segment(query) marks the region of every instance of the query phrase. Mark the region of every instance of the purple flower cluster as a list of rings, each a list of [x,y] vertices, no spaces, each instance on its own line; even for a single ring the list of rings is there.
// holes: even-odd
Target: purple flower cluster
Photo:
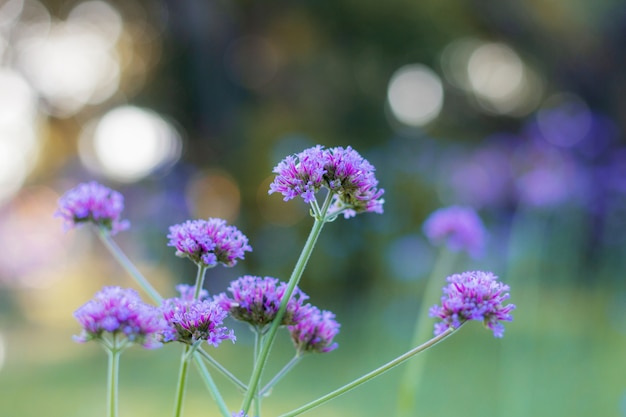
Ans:
[[[242,410],[239,412],[234,412],[232,413],[232,417],[248,417],[248,415]]]
[[[120,217],[124,207],[124,198],[120,193],[110,189],[94,181],[86,183],[82,183],[66,192],[58,201],[59,207],[55,215],[62,218],[66,229],[91,222],[100,227],[107,229],[113,234],[128,228],[130,224],[127,220],[121,220]]]
[[[329,189],[334,195],[333,205],[330,213],[343,213],[346,218],[354,216],[358,213],[369,212],[382,213],[384,201],[381,197],[385,191],[377,188],[378,182],[374,174],[375,168],[357,152],[350,147],[345,148],[339,147],[324,149],[320,144],[294,155],[288,156],[276,166],[273,170],[277,175],[270,187],[269,194],[276,192],[283,194],[285,202],[300,195],[307,204],[315,201],[315,194],[323,187]]]
[[[105,332],[113,334],[123,334],[128,341],[141,344],[146,348],[156,348],[161,346],[157,336],[166,328],[166,324],[159,309],[143,302],[136,291],[132,289],[123,289],[119,287],[104,287],[100,292],[96,293],[95,297],[76,310],[74,316],[83,328],[81,334],[74,337],[75,341],[82,343],[92,340],[101,338]]]
[[[441,299],[441,305],[435,305],[430,310],[429,316],[442,319],[442,322],[435,324],[435,335],[439,335],[449,328],[457,328],[467,320],[475,320],[482,321],[486,327],[492,330],[495,337],[503,338],[504,327],[501,321],[512,321],[511,311],[515,309],[515,305],[511,304],[506,305],[502,304],[511,296],[508,292],[509,286],[499,282],[497,277],[490,272],[471,271],[447,277],[448,285],[443,290],[443,295]]]
[[[163,332],[162,337],[164,342],[177,341],[188,344],[193,344],[197,341],[204,340],[216,347],[224,340],[228,339],[234,342],[236,339],[232,330],[227,329],[222,324],[228,313],[215,302],[205,299],[193,299],[193,288],[181,284],[177,288],[182,296],[178,298],[172,298],[164,300],[161,310],[164,318],[168,325]],[[206,297],[206,291],[200,298]]]
[[[423,228],[425,234],[432,244],[438,245],[445,244],[447,248],[453,251],[465,251],[475,257],[480,255],[483,249],[485,237],[485,230],[482,221],[473,209],[468,207],[453,206],[436,210],[425,221]]]
[[[337,348],[338,344],[332,341],[339,332],[340,325],[335,319],[335,315],[329,311],[320,311],[317,307],[309,306],[303,319],[296,324],[288,327],[293,342],[298,352],[302,353],[307,352],[313,352],[324,353],[329,352]]]
[[[176,248],[176,256],[187,257],[197,264],[212,267],[220,263],[228,267],[236,265],[238,259],[243,259],[246,251],[253,251],[246,236],[239,231],[236,227],[227,225],[225,220],[214,218],[206,220],[191,220],[184,223],[171,226],[167,237],[170,239],[168,245]]]
[[[260,328],[264,327],[273,321],[279,309],[282,299],[287,288],[287,284],[272,277],[262,277],[246,275],[234,281],[229,285],[228,290],[233,296],[229,297],[225,292],[214,296],[215,301],[234,318]],[[296,286],[289,300],[281,325],[291,325],[300,321],[306,312],[307,306],[303,304],[309,297]]]

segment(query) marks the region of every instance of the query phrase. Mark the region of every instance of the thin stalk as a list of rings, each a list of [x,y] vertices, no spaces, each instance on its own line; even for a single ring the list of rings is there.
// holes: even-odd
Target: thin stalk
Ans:
[[[261,349],[263,338],[261,332],[258,328],[255,328],[254,353],[254,365],[256,366],[258,360],[258,356]],[[261,416],[261,398],[259,389],[260,385],[257,384],[254,395],[254,416]]]
[[[302,358],[302,354],[297,353],[269,382],[261,390],[259,394],[261,397],[267,394],[268,391],[275,385],[298,363],[299,363]]]
[[[107,407],[108,411],[107,415],[110,417],[118,417],[118,387],[119,365],[119,361],[121,350],[117,345],[117,335],[113,335],[113,342],[111,348],[107,349],[108,359],[107,386]]]
[[[310,233],[289,280],[287,289],[283,297],[277,314],[268,331],[253,370],[246,395],[244,398],[241,409],[247,413],[257,389],[262,372],[267,361],[270,350],[283,317],[289,300],[303,273],[317,240],[326,221],[325,216],[332,200],[332,193],[329,192],[322,208],[316,217]]]
[[[211,365],[221,373],[228,379],[238,387],[241,392],[245,393],[247,390],[247,386],[236,377],[229,371],[225,368],[205,351],[201,348],[197,349],[197,354],[203,358]]]
[[[181,358],[181,363],[179,371],[179,375],[177,385],[175,401],[174,412],[174,417],[179,417],[182,415],[183,403],[185,392],[186,382],[189,362],[188,358],[188,354],[191,347],[187,345],[184,348]]]
[[[422,296],[420,310],[417,317],[410,346],[415,346],[432,336],[433,327],[428,323],[431,321],[428,315],[430,307],[438,302],[441,295],[441,289],[445,284],[445,278],[453,271],[455,261],[458,257],[458,253],[453,252],[442,246],[439,251],[434,267],[426,283],[426,287]],[[416,395],[423,377],[423,371],[426,361],[426,355],[416,359],[407,365],[398,391],[398,398],[397,411],[399,416],[409,417],[415,415],[413,412],[416,405]]]
[[[457,329],[449,328],[444,332],[419,346],[418,346],[384,365],[343,386],[336,390],[285,414],[278,417],[292,417],[303,413],[321,405],[365,383],[378,376],[418,354],[433,346],[454,333]]]
[[[197,274],[195,283],[194,294],[194,299],[199,299],[200,294],[202,290],[207,268],[208,267],[203,264],[198,264]]]
[[[194,359],[196,363],[199,373],[206,385],[208,390],[211,394],[219,409],[223,417],[231,417],[231,414],[226,404],[206,367],[200,355],[201,350],[194,353]]]
[[[98,227],[97,234],[101,241],[113,256],[130,275],[136,282],[148,295],[153,301],[159,305],[161,304],[163,298],[134,265],[111,237],[107,230]]]

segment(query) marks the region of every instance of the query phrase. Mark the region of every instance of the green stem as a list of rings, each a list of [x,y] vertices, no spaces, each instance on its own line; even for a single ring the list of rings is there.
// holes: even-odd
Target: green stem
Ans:
[[[225,368],[205,351],[201,347],[196,352],[204,359],[237,386],[240,390],[240,391],[245,393],[248,387],[236,377],[229,371]]]
[[[410,346],[416,346],[423,341],[431,337],[433,329],[428,313],[431,306],[438,303],[442,288],[445,284],[445,279],[454,269],[454,263],[458,257],[458,253],[449,251],[448,249],[442,246],[437,257],[435,264],[426,284],[421,302],[420,310],[416,319],[413,335]],[[413,411],[416,404],[416,394],[422,379],[423,371],[426,361],[426,357],[422,356],[408,364],[399,387],[397,410],[399,416],[409,417],[415,415]]]
[[[98,236],[105,246],[126,271],[127,271],[136,282],[148,295],[154,302],[160,305],[163,298],[154,288],[128,258],[112,238],[106,229],[98,228]]]
[[[261,390],[259,394],[261,397],[267,394],[270,389],[275,385],[298,363],[299,363],[302,358],[302,354],[297,353],[269,382]]]
[[[339,396],[380,375],[407,360],[419,353],[433,346],[452,334],[458,329],[449,328],[448,330],[411,350],[382,366],[345,385],[344,386],[298,408],[278,417],[292,417],[303,413],[321,405]]]
[[[261,349],[263,338],[260,329],[256,328],[255,327],[254,355],[254,365],[256,366],[259,356],[258,356]],[[254,395],[254,415],[258,417],[261,416],[261,398],[259,388],[260,385],[257,384]]]
[[[174,410],[174,417],[180,417],[182,414],[183,402],[184,398],[186,383],[189,361],[188,353],[191,348],[190,346],[186,345],[183,351],[181,358],[181,363],[179,371],[179,375],[177,385]]]
[[[108,414],[109,417],[118,417],[118,385],[119,365],[119,361],[121,350],[117,345],[117,335],[113,335],[113,342],[111,348],[107,349],[108,357],[108,370],[107,374],[108,384],[107,402]]]
[[[254,396],[257,391],[258,384],[269,354],[270,350],[283,317],[289,300],[302,275],[317,240],[326,221],[325,216],[332,200],[332,194],[329,192],[326,197],[323,207],[317,215],[304,247],[296,264],[289,280],[287,289],[282,299],[278,312],[269,329],[254,367],[248,387],[248,391],[243,401],[241,409],[247,413]]]
[[[219,392],[219,391],[205,365],[202,361],[201,354],[202,350],[199,350],[194,353],[194,359],[200,374],[213,398],[217,405],[223,417],[231,417],[231,414],[225,402]]]
[[[200,264],[196,265],[198,266],[197,273],[194,290],[194,299],[199,299],[201,291],[202,291],[207,268],[208,267],[203,264],[198,263]]]

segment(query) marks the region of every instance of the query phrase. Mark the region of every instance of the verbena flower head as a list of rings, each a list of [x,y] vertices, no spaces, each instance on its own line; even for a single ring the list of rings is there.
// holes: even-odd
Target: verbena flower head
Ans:
[[[257,327],[263,327],[274,320],[279,309],[283,297],[287,288],[287,284],[272,277],[262,277],[246,275],[230,283],[228,290],[233,296],[229,297],[225,292],[214,296],[215,301],[224,309],[228,311],[233,318],[250,324]],[[310,298],[296,286],[289,300],[281,325],[292,325],[301,320],[305,312],[304,301]]]
[[[236,265],[238,259],[244,259],[245,251],[253,251],[246,236],[239,231],[236,227],[227,225],[226,221],[218,218],[210,218],[206,220],[191,220],[184,223],[171,226],[167,237],[170,239],[168,245],[176,248],[176,255],[180,257],[187,257],[197,264],[212,267],[220,263],[228,267]]]
[[[193,293],[186,287],[181,292],[181,297],[164,300],[161,309],[163,315],[168,325],[162,335],[164,342],[178,341],[187,344],[193,344],[198,341],[203,340],[216,347],[224,340],[228,339],[234,342],[236,339],[233,331],[222,325],[223,321],[227,317],[227,312],[214,302],[204,299],[193,299]]]
[[[457,328],[464,322],[468,320],[475,320],[482,321],[486,327],[492,330],[495,337],[503,338],[504,328],[502,321],[512,321],[511,311],[515,309],[514,304],[503,305],[510,296],[508,286],[498,281],[497,277],[490,272],[476,271],[470,271],[459,274],[455,274],[447,278],[448,284],[443,290],[443,295],[441,299],[441,305],[435,305],[430,310],[429,316],[442,319],[440,323],[435,324],[435,335],[439,335],[449,328]]]
[[[248,415],[242,410],[239,412],[234,412],[232,413],[232,417],[248,417]]]
[[[74,337],[75,341],[82,343],[92,340],[101,339],[104,333],[124,335],[129,342],[141,344],[146,348],[156,348],[161,346],[157,336],[166,328],[166,324],[158,308],[144,303],[136,291],[132,289],[123,289],[119,287],[104,287],[95,297],[76,310],[74,316],[83,328],[81,334]]]
[[[124,207],[124,197],[118,192],[108,188],[94,181],[86,183],[81,183],[74,188],[68,191],[59,199],[58,203],[59,207],[55,215],[64,219],[64,228],[69,229],[87,223],[92,223],[109,231],[113,234],[128,228],[130,224],[127,220],[121,220],[121,213]]]
[[[358,213],[367,212],[382,213],[384,200],[380,198],[385,191],[377,188],[378,183],[374,174],[375,168],[357,152],[350,147],[345,148],[339,147],[324,149],[320,144],[294,155],[288,156],[276,166],[273,170],[277,175],[270,187],[269,193],[279,192],[283,194],[285,202],[300,195],[306,203],[312,203],[315,199],[315,194],[322,188],[326,188],[335,194],[330,213],[343,213],[346,218],[351,217]]]
[[[293,342],[298,352],[302,353],[307,352],[315,352],[322,353],[329,352],[337,348],[338,344],[332,341],[339,332],[340,325],[335,319],[335,315],[329,311],[320,311],[316,306],[308,306],[307,313],[303,319],[296,324],[288,327]]]
[[[485,237],[485,232],[483,224],[480,218],[472,208],[459,206],[451,206],[435,210],[426,220],[423,227],[425,234],[432,244],[437,245],[446,245],[449,250],[456,251],[464,251],[473,256],[479,256],[483,249]]]

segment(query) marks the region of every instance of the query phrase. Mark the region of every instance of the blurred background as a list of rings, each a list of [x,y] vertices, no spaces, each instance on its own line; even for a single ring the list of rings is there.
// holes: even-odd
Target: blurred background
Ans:
[[[0,0],[0,416],[104,416],[106,357],[96,344],[78,345],[70,337],[80,331],[71,313],[104,285],[134,285],[88,229],[63,232],[60,219],[53,217],[59,195],[82,181],[96,180],[123,193],[131,229],[116,236],[117,242],[164,296],[173,296],[175,283],[192,282],[196,269],[166,246],[168,226],[193,218],[221,217],[238,226],[255,250],[234,268],[210,270],[205,284],[212,293],[224,291],[230,281],[244,274],[275,276],[287,280],[313,221],[302,201],[283,202],[279,195],[267,195],[272,169],[285,156],[317,144],[353,147],[374,165],[386,199],[384,215],[366,214],[326,225],[301,284],[313,304],[336,313],[342,327],[336,352],[306,358],[274,391],[263,407],[268,416],[290,411],[408,350],[422,291],[437,252],[423,237],[421,226],[429,212],[454,203],[476,208],[490,233],[484,257],[459,260],[450,270],[489,269],[509,285],[517,309],[502,341],[473,323],[429,353],[424,385],[415,393],[420,416],[626,416],[626,287],[624,283],[626,250],[626,3],[614,0],[481,1],[362,1],[130,0],[108,1]],[[171,414],[180,350],[174,345],[154,352],[133,348],[122,356],[120,412],[128,416],[158,416]],[[306,414],[314,416],[393,416],[401,368]],[[244,381],[249,376],[251,341],[245,329],[235,326],[239,343],[210,351]],[[187,416],[217,415],[217,410],[193,371],[186,406]],[[279,369],[293,355],[287,334],[280,335],[269,369]],[[235,411],[242,397],[228,384],[223,393]]]

